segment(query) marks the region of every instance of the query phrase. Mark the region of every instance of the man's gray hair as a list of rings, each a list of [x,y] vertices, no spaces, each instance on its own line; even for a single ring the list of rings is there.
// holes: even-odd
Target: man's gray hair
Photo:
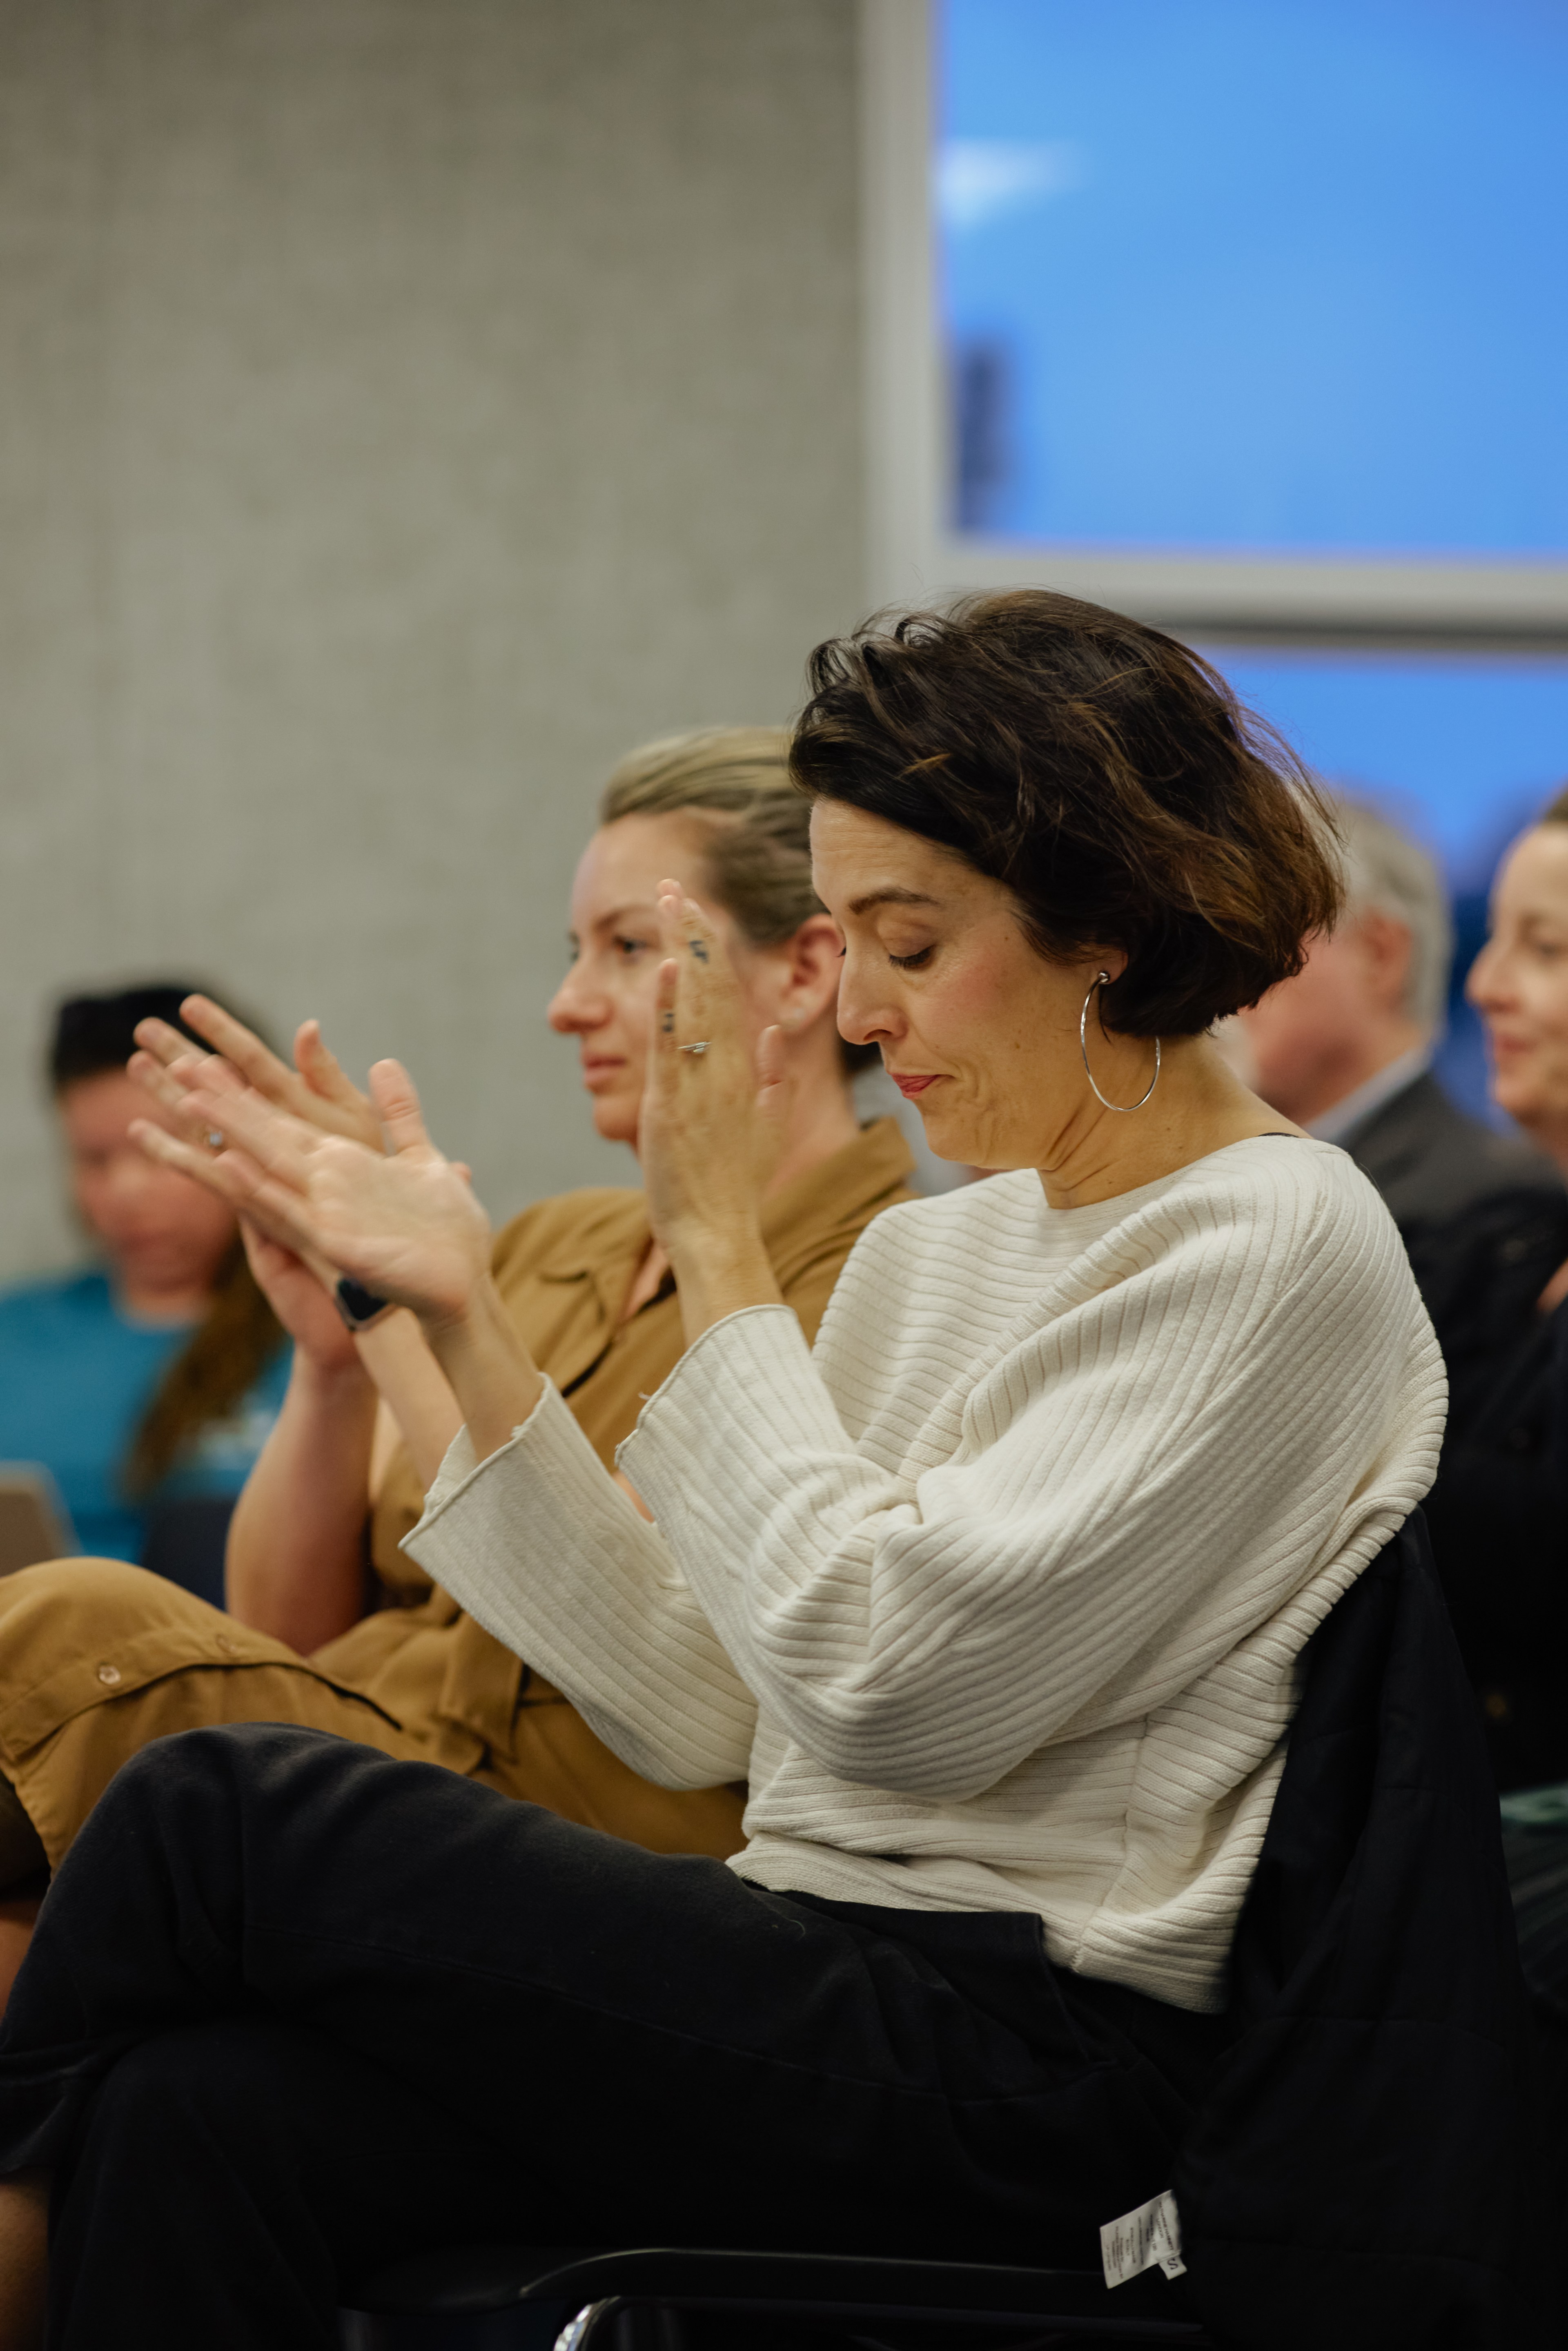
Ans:
[[[1342,832],[1346,899],[1343,921],[1354,921],[1358,914],[1375,909],[1407,927],[1413,942],[1403,1008],[1407,1017],[1427,1030],[1437,1030],[1444,1017],[1454,945],[1453,924],[1448,896],[1435,860],[1416,841],[1366,802],[1336,797],[1333,810]]]

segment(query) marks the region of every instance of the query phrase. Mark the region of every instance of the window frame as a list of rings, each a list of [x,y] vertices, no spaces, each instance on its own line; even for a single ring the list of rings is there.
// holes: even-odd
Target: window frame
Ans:
[[[867,575],[873,604],[927,603],[962,591],[1047,584],[1210,643],[1558,653],[1568,646],[1568,563],[1487,558],[1436,560],[1306,556],[1191,555],[1099,550],[1078,544],[999,542],[953,532],[945,519],[948,421],[936,300],[932,159],[936,0],[860,0]]]

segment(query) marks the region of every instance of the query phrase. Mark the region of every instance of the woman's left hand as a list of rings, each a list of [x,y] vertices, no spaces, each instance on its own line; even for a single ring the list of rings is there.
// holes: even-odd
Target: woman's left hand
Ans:
[[[781,1151],[789,1088],[778,1029],[765,1030],[753,1055],[740,993],[726,951],[700,908],[672,881],[661,886],[659,907],[666,960],[661,967],[639,1140],[653,1231],[675,1270],[688,1343],[709,1322],[747,1304],[778,1302],[779,1294],[759,1238],[760,1198]]]
[[[220,1129],[222,1146],[206,1155],[145,1122],[131,1130],[149,1155],[197,1174],[270,1237],[308,1261],[321,1263],[430,1321],[460,1318],[488,1275],[490,1236],[487,1220],[462,1170],[429,1143],[413,1084],[397,1062],[382,1061],[371,1071],[371,1096],[387,1148],[385,1157],[346,1137],[329,1135],[277,1108],[216,1057],[200,1066],[177,1113],[192,1135]]]

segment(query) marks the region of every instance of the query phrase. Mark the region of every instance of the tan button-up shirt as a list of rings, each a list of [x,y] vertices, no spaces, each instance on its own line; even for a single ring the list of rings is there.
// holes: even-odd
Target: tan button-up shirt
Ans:
[[[399,1452],[390,1467],[372,1515],[371,1550],[375,1571],[398,1604],[380,1611],[314,1655],[319,1668],[364,1692],[424,1742],[436,1760],[582,1821],[664,1849],[732,1851],[739,1845],[739,1798],[727,1789],[677,1794],[643,1783],[606,1750],[561,1696],[466,1615],[397,1548],[423,1514],[423,1492],[408,1455]],[[606,1466],[685,1349],[679,1306],[672,1278],[629,1320],[622,1311],[652,1238],[643,1194],[608,1187],[559,1196],[525,1211],[498,1236],[493,1265],[501,1296],[537,1363],[555,1382]],[[761,1232],[784,1298],[812,1339],[841,1270],[860,1233],[881,1209],[908,1196],[909,1152],[894,1121],[883,1118],[764,1203]]]
[[[397,1550],[423,1510],[419,1481],[406,1458],[395,1460],[372,1517],[373,1560],[394,1600],[308,1659],[166,1582],[118,1561],[55,1561],[0,1580],[0,1771],[21,1804],[9,1806],[10,1863],[32,1869],[37,1841],[56,1866],[114,1771],[151,1740],[204,1724],[241,1721],[296,1722],[368,1743],[399,1758],[430,1760],[655,1851],[732,1855],[742,1844],[743,1792],[727,1786],[673,1792],[641,1779],[609,1750],[561,1694],[490,1636]],[[500,1290],[538,1361],[551,1374],[605,1463],[684,1351],[678,1305],[669,1283],[627,1321],[622,1309],[650,1239],[644,1201],[638,1192],[592,1189],[546,1201],[517,1219],[498,1238],[495,1261]],[[893,1122],[884,1120],[765,1204],[762,1229],[784,1296],[811,1336],[852,1244],[879,1209],[904,1196],[910,1158]],[[7,1812],[0,1806],[0,1848],[6,1844]]]

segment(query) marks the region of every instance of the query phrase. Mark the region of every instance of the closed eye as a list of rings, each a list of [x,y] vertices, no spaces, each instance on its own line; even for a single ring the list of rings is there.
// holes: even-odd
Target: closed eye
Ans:
[[[930,960],[934,951],[932,945],[927,946],[909,956],[889,955],[889,961],[896,967],[905,969],[919,969]]]

